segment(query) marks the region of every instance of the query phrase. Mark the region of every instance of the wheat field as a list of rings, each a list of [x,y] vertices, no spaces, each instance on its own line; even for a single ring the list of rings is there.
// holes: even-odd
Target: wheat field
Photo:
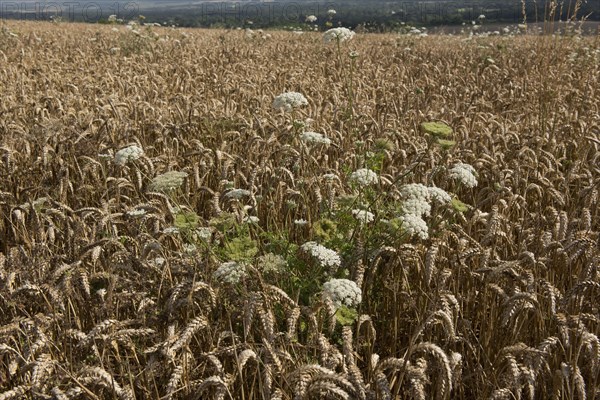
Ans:
[[[483,37],[357,34],[349,40],[323,41],[323,33],[205,30],[5,21],[0,36],[0,399],[600,399],[600,82],[600,37],[511,35]]]

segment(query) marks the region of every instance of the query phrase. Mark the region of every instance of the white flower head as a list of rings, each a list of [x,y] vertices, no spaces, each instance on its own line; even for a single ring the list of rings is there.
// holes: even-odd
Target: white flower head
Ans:
[[[251,225],[255,225],[259,223],[260,221],[258,217],[254,216],[246,216],[243,221],[244,222]]]
[[[308,223],[308,221],[303,219],[295,219],[294,222],[295,225],[298,226],[306,226]]]
[[[147,214],[146,210],[142,209],[133,209],[135,210],[128,211],[126,214],[131,217],[141,217]]]
[[[129,161],[133,161],[138,159],[145,153],[141,147],[134,145],[123,148],[115,153],[114,159],[114,163],[121,166],[126,165]]]
[[[230,189],[225,195],[225,197],[239,200],[243,197],[252,195],[251,194],[251,192],[247,190],[243,189]]]
[[[205,242],[209,242],[211,240],[212,236],[213,228],[209,227],[200,227],[195,230],[196,237],[201,240]]]
[[[164,173],[157,176],[151,181],[150,185],[150,189],[155,191],[162,192],[169,192],[179,188],[183,185],[184,179],[189,175],[185,172],[175,171],[170,171],[165,173]]]
[[[336,41],[343,42],[349,40],[353,38],[356,33],[347,28],[341,27],[337,28],[333,28],[328,30],[324,33],[323,39],[325,43],[338,42]]]
[[[468,188],[472,188],[478,185],[476,171],[471,165],[463,163],[456,163],[449,171],[449,176],[454,179],[455,179]]]
[[[436,187],[430,187],[426,188],[428,189],[430,196],[431,200],[439,204],[445,204],[450,203],[452,199],[450,195],[444,190],[440,188]]]
[[[311,256],[318,260],[319,264],[324,267],[327,267],[333,269],[339,267],[341,264],[341,259],[339,255],[333,250],[327,248],[315,242],[305,242],[301,247],[302,250]]]
[[[236,284],[243,278],[247,275],[246,267],[243,263],[239,263],[234,261],[230,261],[221,264],[217,270],[213,273],[213,277],[218,281],[223,283]]]
[[[415,197],[411,197],[403,201],[402,205],[402,209],[405,214],[412,215],[420,217],[425,216],[429,216],[431,211],[431,207],[430,203],[426,200],[422,198]]]
[[[410,236],[417,236],[424,240],[428,238],[428,228],[426,223],[420,216],[412,214],[406,214],[398,218],[402,221],[402,229]]]
[[[296,108],[303,106],[308,105],[308,101],[303,94],[296,92],[286,92],[278,96],[273,100],[272,107],[277,110],[282,110],[286,112],[289,112]]]
[[[196,253],[197,251],[197,246],[194,244],[184,244],[183,247],[184,253],[190,255],[192,255]]]
[[[371,223],[374,219],[374,214],[366,210],[354,209],[352,212],[353,216],[360,222],[364,224]]]
[[[361,186],[367,186],[377,184],[379,180],[378,175],[373,171],[369,169],[364,168],[356,171],[351,174],[349,178],[351,182],[354,182]]]
[[[416,198],[421,199],[425,201],[429,201],[430,197],[430,193],[427,186],[417,183],[413,183],[404,185],[400,188],[400,192],[404,198],[408,199],[411,198]]]
[[[317,21],[317,17],[314,15],[310,15],[306,17],[305,21],[308,23],[313,23]]]
[[[283,256],[272,253],[268,253],[259,257],[258,258],[258,265],[260,269],[264,272],[273,272],[275,273],[283,271],[287,265],[287,262]]]
[[[322,144],[327,145],[331,144],[331,140],[323,135],[323,134],[315,132],[305,132],[300,135],[300,139],[305,142],[311,144]]]
[[[337,14],[336,10],[334,9],[329,9],[327,12],[327,14],[331,17],[332,17]]]
[[[331,279],[323,285],[323,295],[329,298],[337,308],[342,306],[351,307],[356,307],[362,302],[362,291],[355,282],[347,279]]]

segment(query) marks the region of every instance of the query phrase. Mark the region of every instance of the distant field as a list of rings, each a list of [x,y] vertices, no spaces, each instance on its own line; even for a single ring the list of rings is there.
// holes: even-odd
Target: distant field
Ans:
[[[600,44],[597,36],[538,36],[512,33],[493,36],[356,34],[347,31],[302,33],[278,31],[177,29],[141,26],[4,21],[0,26],[0,399],[600,399]]]

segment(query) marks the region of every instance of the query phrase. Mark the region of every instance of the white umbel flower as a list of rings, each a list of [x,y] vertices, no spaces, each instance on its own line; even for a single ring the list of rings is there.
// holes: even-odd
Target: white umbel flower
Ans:
[[[430,193],[427,187],[421,184],[408,184],[401,187],[400,192],[404,199],[402,206],[404,213],[421,217],[422,215],[428,216],[431,210],[430,199]]]
[[[244,264],[233,261],[229,261],[221,264],[217,270],[213,273],[213,277],[218,281],[223,283],[236,284],[243,278],[247,275],[246,269]]]
[[[135,209],[127,212],[126,214],[131,217],[141,217],[147,214],[146,210],[142,209]]]
[[[353,38],[356,33],[347,28],[341,27],[333,28],[328,30],[324,33],[323,38],[324,42],[327,43],[338,42],[336,41],[343,42],[349,40]]]
[[[313,23],[317,21],[317,17],[314,15],[310,15],[306,17],[305,21],[308,23]]]
[[[300,135],[300,139],[305,142],[307,143],[314,144],[322,144],[327,145],[331,144],[331,140],[323,135],[323,134],[315,132],[305,132]]]
[[[428,189],[430,196],[431,200],[439,204],[445,204],[450,203],[452,199],[450,195],[444,190],[440,188],[436,187],[428,187]]]
[[[354,281],[343,279],[332,279],[323,285],[323,295],[329,298],[337,308],[342,306],[351,307],[356,307],[362,302],[362,291]]]
[[[308,105],[308,101],[301,93],[295,92],[286,92],[278,96],[273,100],[272,107],[277,110],[282,110],[286,112],[289,112],[296,108],[303,106]]]
[[[212,237],[212,233],[213,229],[210,227],[200,227],[195,230],[196,237],[200,240],[205,241],[203,242],[208,242],[210,241]]]
[[[232,189],[226,193],[225,197],[239,200],[240,199],[245,196],[249,196],[251,193],[250,191],[243,189]]]
[[[403,201],[402,205],[402,209],[404,213],[421,217],[424,216],[429,216],[431,211],[431,207],[430,203],[426,200],[422,198],[416,197],[412,197]]]
[[[115,154],[114,159],[114,163],[121,166],[126,165],[129,161],[133,161],[138,159],[145,153],[141,147],[134,145],[123,148]]]
[[[333,268],[338,268],[341,264],[341,259],[339,255],[333,250],[327,248],[315,242],[307,242],[301,246],[301,249],[311,256],[318,260],[319,264],[324,267]]]
[[[369,169],[360,169],[350,174],[350,181],[354,182],[361,186],[367,186],[378,183],[378,178],[377,174],[373,171]]]
[[[257,225],[260,221],[258,217],[254,216],[246,216],[243,221],[244,222],[251,225]]]
[[[406,214],[398,218],[402,221],[402,227],[404,231],[410,236],[417,236],[424,240],[428,238],[428,228],[426,223],[420,216],[411,214]]]
[[[157,176],[151,181],[150,185],[150,189],[155,191],[162,192],[169,192],[174,190],[182,186],[185,178],[189,175],[185,172],[175,171],[170,171]]]
[[[278,273],[283,271],[287,265],[285,258],[279,255],[272,253],[268,253],[264,255],[259,257],[258,258],[258,266],[262,271],[267,273],[271,272],[274,273]]]
[[[449,176],[454,179],[455,179],[468,188],[472,188],[478,185],[476,174],[476,170],[471,165],[463,163],[456,163],[449,171]]]
[[[374,214],[366,210],[354,209],[352,212],[353,216],[360,222],[364,224],[371,223],[374,219]]]
[[[425,185],[412,183],[414,184],[410,184],[404,185],[400,188],[400,192],[404,198],[419,198],[425,200],[423,201],[428,201],[430,197],[430,193],[428,189]]]

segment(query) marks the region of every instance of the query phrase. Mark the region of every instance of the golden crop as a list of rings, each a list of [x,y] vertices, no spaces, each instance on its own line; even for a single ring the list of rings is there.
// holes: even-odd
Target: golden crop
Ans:
[[[597,37],[562,36],[428,37],[359,34],[339,46],[323,44],[322,34],[145,28],[130,32],[122,26],[4,22],[0,40],[0,399],[411,399],[592,399],[600,397],[600,206],[600,44]],[[463,203],[430,208],[428,239],[409,238],[390,216],[403,198],[400,187],[413,182],[445,189]],[[362,290],[361,305],[343,315],[319,292],[322,282],[334,275],[353,280]],[[271,109],[274,98],[283,92],[302,92],[309,104],[287,113]],[[477,170],[477,187],[469,188],[447,177],[447,169],[461,161]],[[420,128],[423,122],[442,121],[453,129],[452,139],[440,146]],[[376,171],[377,177],[358,187],[349,177],[366,166]],[[333,246],[310,255],[300,245],[311,241]],[[125,156],[116,164],[114,154],[129,146]]]

